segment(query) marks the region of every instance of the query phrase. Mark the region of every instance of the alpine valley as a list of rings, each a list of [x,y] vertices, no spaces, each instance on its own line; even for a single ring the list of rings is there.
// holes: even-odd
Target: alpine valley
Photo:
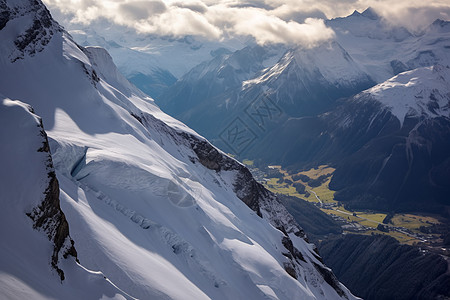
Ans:
[[[177,49],[190,49],[173,59],[185,61],[177,66],[193,67],[185,73],[169,64],[164,68],[164,72],[177,75],[155,93],[148,89],[149,85],[157,84],[154,68],[139,68],[139,76],[129,70],[129,64],[119,68],[134,84],[151,95],[165,112],[187,124],[220,148],[240,159],[251,158],[258,166],[277,165],[296,171],[327,164],[337,168],[329,186],[337,192],[336,198],[352,208],[374,209],[392,212],[399,211],[422,211],[449,215],[450,170],[449,165],[449,111],[450,22],[438,19],[419,32],[410,33],[406,28],[389,24],[372,9],[368,9],[361,13],[357,11],[346,17],[327,20],[326,24],[335,31],[335,39],[313,48],[273,44],[261,46],[250,40],[229,40],[220,45],[198,39],[163,41],[150,37],[146,39],[128,35],[123,43],[115,30],[92,26],[108,38],[104,38],[93,29],[67,23],[79,41],[85,45],[116,45],[112,57],[117,61],[144,66],[143,54],[161,62],[172,59],[172,52],[163,52],[167,43]],[[234,136],[229,134],[231,130],[245,131],[243,139],[249,141],[237,144]],[[140,55],[121,54],[132,49]],[[161,49],[154,54],[147,50],[151,47]],[[196,67],[192,65],[203,59]]]
[[[156,101],[166,112],[186,123],[226,151],[253,160],[259,165],[280,165],[291,170],[303,170],[322,165],[331,165],[336,169],[329,187],[337,191],[336,199],[347,204],[349,208],[359,208],[389,211],[424,211],[449,215],[450,165],[450,22],[437,20],[419,33],[410,33],[406,28],[389,25],[370,8],[361,13],[356,11],[348,17],[329,20],[326,24],[336,32],[336,39],[314,48],[301,47],[277,49],[281,59],[269,67],[264,62],[266,57],[277,58],[273,47],[249,46],[233,53],[226,53],[194,68],[159,96]],[[237,127],[251,132],[255,140],[246,147],[239,147],[223,133]],[[260,53],[255,60],[254,53]]]
[[[323,24],[333,32],[332,38],[314,45],[258,43],[254,38],[236,35],[213,41],[190,34],[178,37],[144,34],[101,18],[90,23],[74,22],[73,15],[56,7],[54,0],[0,0],[0,135],[3,141],[0,151],[0,299],[359,299],[450,299],[450,21],[438,19],[416,32],[390,23],[371,8],[343,17],[326,20]],[[71,5],[91,5],[85,1],[70,1]],[[236,1],[236,7],[254,4]]]
[[[53,18],[40,0],[0,0],[0,49],[1,135],[3,142],[1,149],[1,199],[0,298],[5,299],[327,299],[356,299],[323,263],[314,245],[309,243],[304,232],[275,196],[254,180],[248,169],[213,146],[208,141],[180,122],[161,112],[152,99],[133,86],[119,73],[106,50],[94,47],[80,47]]]

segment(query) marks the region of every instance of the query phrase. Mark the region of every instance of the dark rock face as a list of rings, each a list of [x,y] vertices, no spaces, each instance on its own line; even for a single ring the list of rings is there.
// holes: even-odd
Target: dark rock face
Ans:
[[[196,154],[200,163],[209,169],[217,171],[224,170],[224,171],[235,170],[237,171],[236,179],[234,185],[235,191],[237,195],[244,203],[261,217],[262,217],[259,201],[260,198],[266,198],[269,196],[269,192],[262,185],[255,181],[250,172],[247,168],[236,161],[221,153],[207,141],[201,140],[193,136],[185,135],[185,138],[189,141],[192,148]]]
[[[313,263],[315,267],[319,272],[327,283],[337,291],[338,295],[343,296],[345,296],[345,293],[339,285],[339,281],[338,280],[331,270],[320,265],[315,263]]]
[[[336,195],[337,199],[346,201],[354,207],[370,207],[392,211],[398,211],[413,210],[443,213],[442,207],[449,204],[447,195],[450,190],[449,171],[448,165],[450,149],[450,122],[448,118],[441,117],[432,119],[421,120],[417,118],[406,119],[403,127],[395,129],[394,124],[375,119],[379,126],[388,125],[362,147],[336,164],[337,169],[329,187],[339,191]],[[359,136],[364,139],[370,135],[360,134]]]
[[[41,121],[39,125],[40,129],[40,134],[43,140],[43,145],[36,151],[48,153],[48,157],[46,166],[48,171],[48,185],[44,193],[44,198],[40,205],[27,214],[34,221],[33,228],[45,232],[50,240],[54,243],[53,254],[52,253],[51,263],[52,267],[56,270],[59,275],[61,280],[64,280],[64,272],[59,268],[58,264],[61,254],[65,259],[70,255],[77,258],[77,253],[74,246],[74,242],[69,235],[69,226],[64,214],[60,208],[59,191],[59,184],[54,171],[48,140]]]
[[[326,240],[319,245],[319,249],[326,264],[331,267],[339,279],[358,296],[368,300],[375,299],[379,300],[388,299],[448,299],[450,295],[450,273],[447,262],[439,255],[428,253],[422,253],[418,248],[406,245],[400,245],[394,238],[379,235],[375,236],[347,235],[339,238]]]
[[[398,60],[394,60],[390,62],[390,64],[392,68],[394,75],[396,75],[400,73],[404,72],[408,70],[408,67],[402,62]]]
[[[387,211],[401,211],[412,210],[448,214],[442,207],[450,204],[448,195],[450,191],[450,119],[444,116],[431,118],[408,116],[402,124],[388,109],[368,95],[362,95],[339,101],[339,105],[328,112],[315,117],[292,119],[287,122],[285,127],[267,136],[267,143],[271,143],[272,149],[276,147],[281,151],[285,149],[284,154],[271,164],[279,164],[293,168],[309,168],[324,164],[333,165],[336,169],[329,188],[337,191],[335,198],[353,209],[375,209]],[[256,155],[264,161],[270,158],[263,148],[254,150]],[[294,129],[298,131],[296,138],[292,139],[290,134]],[[429,102],[432,106],[433,98]]]
[[[10,14],[11,14],[5,0],[0,0],[0,30],[2,30],[6,25],[10,18]]]
[[[33,22],[30,27],[20,34],[18,36],[14,42],[17,50],[9,55],[10,59],[13,62],[24,58],[25,55],[34,56],[36,53],[41,52],[50,41],[55,32],[62,31],[62,28],[51,17],[50,13],[40,0],[30,0],[29,5],[21,6],[9,7],[5,0],[0,0],[0,30],[2,30],[10,20],[26,15],[30,15],[34,17]]]
[[[323,236],[329,234],[339,234],[343,232],[341,226],[328,215],[323,212],[316,206],[304,200],[294,197],[282,195],[278,195],[279,199],[293,216],[297,222],[305,231],[310,238],[316,236]]]
[[[172,137],[175,142],[180,145],[184,145],[192,149],[197,157],[190,157],[191,163],[199,163],[209,169],[217,172],[224,171],[235,171],[234,191],[239,199],[240,199],[251,209],[275,227],[284,233],[282,243],[286,251],[282,251],[283,255],[289,258],[290,262],[284,264],[284,268],[288,274],[297,279],[299,275],[298,271],[301,267],[301,262],[306,262],[306,258],[294,245],[288,234],[293,234],[308,241],[304,232],[300,227],[292,216],[280,202],[275,194],[267,190],[255,180],[248,169],[243,165],[219,151],[207,141],[185,132],[179,132],[149,114],[135,113],[129,113],[145,127],[150,128],[154,128],[159,132],[163,132]],[[338,281],[331,271],[318,265],[314,265],[320,275],[324,276],[324,280],[334,288],[339,295],[346,296]],[[321,261],[316,249],[310,253],[318,260]]]
[[[28,215],[34,222],[33,228],[44,231],[47,235],[50,241],[54,242],[54,246],[51,263],[52,267],[57,271],[61,279],[64,280],[64,272],[58,267],[59,257],[61,253],[65,259],[70,255],[76,258],[77,257],[77,253],[74,247],[74,242],[70,239],[69,232],[69,227],[66,219],[59,205],[59,185],[54,172],[50,172],[48,175],[50,180],[49,185],[45,192],[45,198],[43,202],[30,213]],[[66,241],[70,241],[70,245],[65,245]]]
[[[291,259],[292,258],[296,259],[299,263],[301,261],[306,262],[306,261],[301,253],[294,247],[292,242],[289,238],[285,237],[283,237],[282,242],[283,246],[288,250],[290,254],[287,255],[292,255]],[[286,255],[285,253],[284,255]]]

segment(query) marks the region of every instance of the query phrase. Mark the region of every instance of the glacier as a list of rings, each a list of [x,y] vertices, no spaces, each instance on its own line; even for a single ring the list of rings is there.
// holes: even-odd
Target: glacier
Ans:
[[[274,195],[257,183],[245,167],[216,148],[184,124],[163,113],[150,98],[133,86],[120,74],[105,49],[79,46],[65,30],[56,23],[40,0],[0,0],[0,7],[4,25],[0,31],[0,79],[2,136],[8,147],[2,147],[1,206],[2,239],[0,274],[0,297],[11,299],[33,298],[96,299],[339,299],[356,299],[322,262],[314,246]],[[32,212],[42,205],[51,171],[58,181],[60,210],[64,213],[70,233],[53,267],[51,263],[55,247],[51,234],[33,224]],[[39,144],[49,141],[45,152],[39,152]]]

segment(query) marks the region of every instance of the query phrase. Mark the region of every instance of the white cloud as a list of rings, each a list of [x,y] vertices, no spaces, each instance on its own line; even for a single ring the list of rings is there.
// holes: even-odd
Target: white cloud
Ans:
[[[400,25],[405,27],[412,31],[417,31],[428,25],[437,19],[450,20],[450,0],[435,0],[431,1],[417,0],[406,0],[392,1],[382,0],[372,3],[373,8],[386,19],[387,22],[396,25]],[[370,3],[370,0],[365,2]]]
[[[354,10],[361,11],[368,7],[372,7],[385,18],[388,23],[405,26],[413,31],[429,24],[437,18],[450,20],[450,4],[448,0],[425,1],[421,0],[400,0],[396,1],[388,0],[276,0],[221,0],[217,1],[207,0],[101,0],[43,0],[52,11],[58,11],[70,18],[70,22],[88,24],[102,18],[116,24],[129,27],[140,33],[147,33],[166,36],[179,37],[187,35],[196,35],[211,39],[219,39],[235,36],[252,36],[259,44],[274,43],[298,44],[309,47],[333,38],[334,34],[324,23],[323,19],[349,15]]]

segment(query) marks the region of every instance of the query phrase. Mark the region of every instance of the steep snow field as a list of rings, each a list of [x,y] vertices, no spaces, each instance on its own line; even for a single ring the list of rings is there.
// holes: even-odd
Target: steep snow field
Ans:
[[[0,91],[5,98],[18,99],[31,105],[42,120],[49,139],[53,162],[60,187],[61,208],[67,219],[81,265],[85,268],[103,273],[94,273],[84,270],[71,259],[60,261],[59,267],[67,274],[63,284],[50,268],[51,246],[44,233],[32,230],[32,221],[24,214],[38,205],[45,189],[47,169],[33,163],[42,159],[37,140],[29,137],[38,117],[25,111],[26,104],[3,99],[2,113],[12,117],[1,118],[2,138],[8,140],[8,147],[2,149],[2,211],[1,290],[2,297],[17,299],[60,298],[94,299],[127,295],[142,299],[315,299],[353,298],[346,288],[335,280],[331,272],[322,265],[313,245],[306,242],[287,211],[267,191],[264,198],[248,193],[254,188],[252,181],[239,182],[239,164],[216,150],[218,161],[226,161],[230,167],[200,158],[201,147],[213,148],[201,137],[181,123],[162,113],[155,104],[120,75],[107,51],[100,48],[81,48],[48,16],[41,2],[6,1],[11,15],[5,27],[0,30]],[[243,201],[249,197],[256,197],[260,211],[253,211]],[[119,290],[103,279],[102,274],[124,291]],[[237,185],[244,186],[238,194]]]
[[[53,170],[48,164],[49,154],[41,150],[44,140],[41,134],[40,119],[34,114],[29,111],[30,107],[19,101],[13,101],[0,95],[0,135],[4,141],[0,151],[2,159],[0,194],[0,234],[2,241],[0,248],[0,299],[86,299],[103,298],[125,299],[121,292],[108,282],[101,273],[87,270],[78,265],[72,260],[65,261],[59,266],[64,269],[65,279],[62,283],[56,272],[50,265],[52,246],[45,233],[33,229],[33,221],[26,215],[41,203],[49,182],[47,174]]]

